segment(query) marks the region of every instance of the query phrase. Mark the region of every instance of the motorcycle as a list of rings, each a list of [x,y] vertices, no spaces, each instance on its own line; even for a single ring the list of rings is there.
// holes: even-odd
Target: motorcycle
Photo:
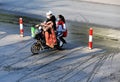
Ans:
[[[35,29],[35,34],[34,39],[37,41],[33,43],[31,47],[31,52],[34,54],[38,54],[40,50],[41,51],[47,49],[53,49],[53,48],[50,47],[46,45],[45,41],[45,37],[43,33],[44,32],[43,27],[44,26],[38,25],[37,25],[34,27],[38,29]],[[56,49],[60,50],[61,49],[62,49],[64,43],[58,38],[60,37],[56,35],[57,43],[54,47],[54,49]]]

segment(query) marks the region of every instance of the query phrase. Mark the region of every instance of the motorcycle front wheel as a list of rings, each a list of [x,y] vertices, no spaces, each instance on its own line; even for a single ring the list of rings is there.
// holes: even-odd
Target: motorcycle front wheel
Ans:
[[[34,43],[31,47],[31,52],[34,54],[38,54],[41,49],[41,45],[36,42],[37,43]]]

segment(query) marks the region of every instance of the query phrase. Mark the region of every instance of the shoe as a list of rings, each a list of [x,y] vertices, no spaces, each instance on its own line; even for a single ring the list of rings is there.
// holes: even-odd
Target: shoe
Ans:
[[[67,44],[66,40],[63,44]]]

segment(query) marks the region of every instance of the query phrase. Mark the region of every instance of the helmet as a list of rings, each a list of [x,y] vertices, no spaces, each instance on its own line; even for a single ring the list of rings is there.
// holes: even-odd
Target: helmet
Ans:
[[[50,11],[46,13],[46,17],[47,16],[52,14],[52,11]]]

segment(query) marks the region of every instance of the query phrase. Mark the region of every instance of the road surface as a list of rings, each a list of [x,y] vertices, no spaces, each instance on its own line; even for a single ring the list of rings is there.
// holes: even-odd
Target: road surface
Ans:
[[[120,56],[120,50],[118,45],[120,40],[115,38],[117,37],[111,38],[109,42],[103,43],[103,45],[110,42],[118,42],[117,47],[113,47],[107,50],[104,48],[99,47],[101,46],[95,46],[93,50],[89,50],[85,43],[81,42],[82,38],[86,36],[88,36],[83,33],[80,33],[81,31],[82,30],[77,28],[82,28],[80,27],[82,26],[78,27],[75,22],[69,29],[69,35],[67,39],[67,43],[64,47],[64,50],[46,50],[36,55],[33,55],[30,50],[31,45],[35,42],[34,41],[30,36],[30,31],[26,30],[25,31],[25,37],[21,38],[19,35],[19,25],[15,25],[6,23],[0,23],[0,82],[119,82],[120,80],[120,60],[119,62]],[[86,2],[81,2],[64,0],[60,1],[52,0],[39,0],[41,1],[35,0],[29,3],[29,0],[23,1],[24,0],[18,1],[14,0],[8,1],[10,0],[0,0],[0,9],[5,9],[6,10],[15,12],[18,14],[19,12],[24,13],[28,13],[25,15],[33,14],[37,15],[39,18],[39,15],[45,16],[46,11],[51,10],[56,14],[63,13],[68,20],[90,23],[92,23],[101,25],[105,25],[116,28],[119,28],[120,24],[119,23],[120,14],[119,16],[120,11],[118,11],[119,7],[119,6],[112,5],[98,4]],[[106,35],[110,37],[113,32],[106,30],[110,33]],[[106,40],[109,38],[101,37],[101,44],[103,39]],[[96,36],[94,37],[99,37],[100,39],[100,36]],[[118,32],[117,30],[113,33]],[[117,36],[117,33],[114,35]],[[77,35],[79,34],[80,36]]]
[[[88,49],[88,47],[80,43],[80,38],[78,39],[75,33],[70,33],[71,37],[68,37],[67,43],[64,47],[64,50],[46,50],[36,55],[33,55],[30,50],[31,45],[35,42],[34,41],[30,36],[30,35],[29,31],[25,33],[25,37],[20,37],[19,32],[19,25],[15,25],[6,23],[0,23],[0,82],[99,82],[119,82],[120,80],[120,69],[119,71],[120,66],[120,62],[119,60],[120,56],[119,49],[111,48],[110,51],[106,51],[105,49],[95,48],[91,50]],[[72,36],[76,36],[73,40]],[[71,31],[75,31],[75,28],[74,30]]]

